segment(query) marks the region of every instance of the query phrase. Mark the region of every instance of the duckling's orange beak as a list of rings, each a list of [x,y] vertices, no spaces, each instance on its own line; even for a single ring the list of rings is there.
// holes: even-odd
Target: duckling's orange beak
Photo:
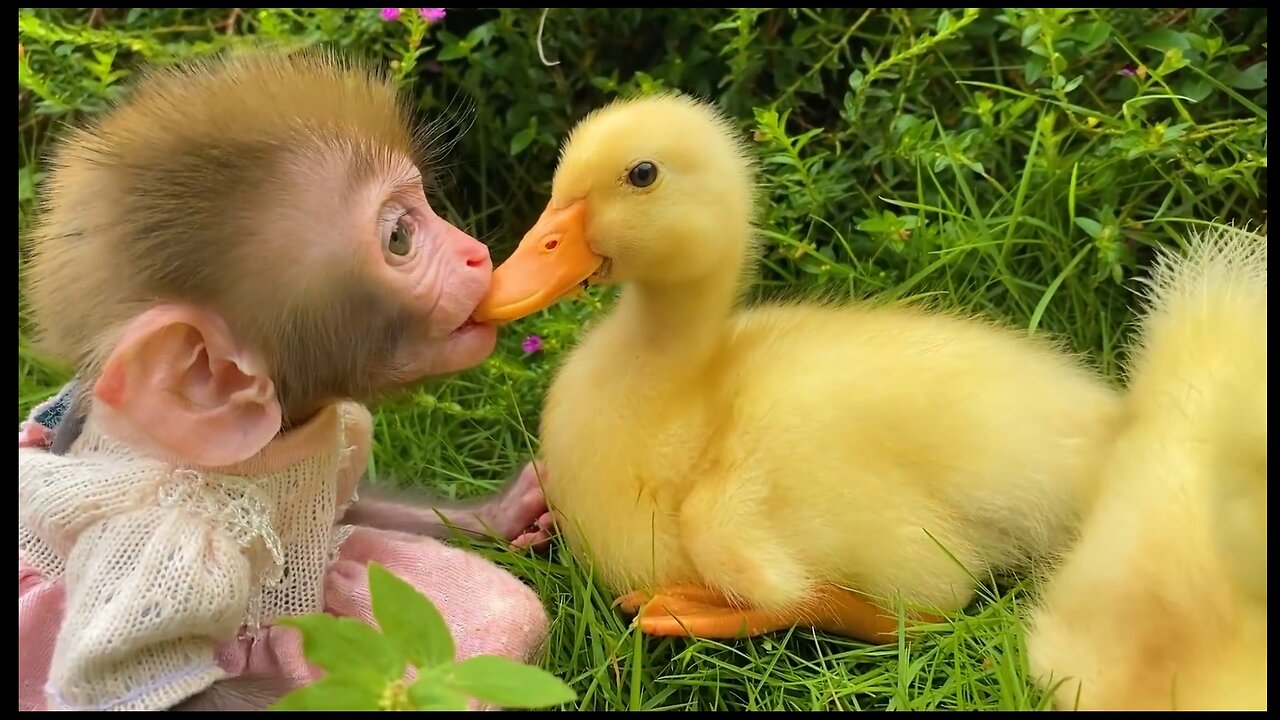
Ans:
[[[526,234],[513,254],[494,271],[489,292],[471,316],[477,322],[510,322],[551,306],[578,287],[600,268],[604,258],[592,251],[585,238],[586,202],[578,201],[559,209],[550,202],[537,222]]]

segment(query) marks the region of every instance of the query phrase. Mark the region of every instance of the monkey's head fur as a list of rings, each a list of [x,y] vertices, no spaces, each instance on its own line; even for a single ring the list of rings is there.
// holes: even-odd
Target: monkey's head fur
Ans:
[[[256,52],[148,70],[127,98],[89,126],[67,133],[52,154],[27,269],[27,295],[41,345],[54,356],[74,364],[81,378],[96,378],[131,321],[157,304],[180,303],[220,317],[236,341],[262,358],[287,421],[335,398],[364,399],[385,388],[475,365],[493,349],[493,330],[467,322],[487,288],[491,265],[484,246],[434,215],[425,198],[431,164],[443,150],[446,131],[438,121],[415,128],[394,83],[379,72],[322,50],[291,54]]]

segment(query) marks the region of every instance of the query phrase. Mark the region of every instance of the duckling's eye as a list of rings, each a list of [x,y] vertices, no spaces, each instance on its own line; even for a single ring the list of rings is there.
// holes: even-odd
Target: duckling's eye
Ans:
[[[413,239],[412,230],[409,226],[405,218],[401,217],[393,228],[389,239],[387,248],[388,252],[397,257],[405,257],[411,253],[413,246]]]
[[[656,180],[658,176],[658,168],[653,162],[647,161],[642,161],[631,168],[628,174],[628,182],[633,186],[637,188],[644,188],[653,184]]]

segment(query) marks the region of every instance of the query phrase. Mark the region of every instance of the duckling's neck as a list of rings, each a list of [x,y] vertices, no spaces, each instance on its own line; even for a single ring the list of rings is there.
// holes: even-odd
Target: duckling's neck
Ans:
[[[634,335],[639,346],[651,357],[660,358],[669,363],[694,368],[708,361],[722,342],[737,297],[739,274],[735,268],[732,272],[676,283],[636,283],[626,288],[619,299],[615,315],[618,325]]]

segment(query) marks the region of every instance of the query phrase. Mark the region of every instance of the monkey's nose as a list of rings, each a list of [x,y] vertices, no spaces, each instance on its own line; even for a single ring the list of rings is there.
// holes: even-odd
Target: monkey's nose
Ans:
[[[490,274],[493,270],[491,257],[488,247],[477,240],[468,236],[459,248],[460,259],[464,262],[469,269],[480,270]]]

